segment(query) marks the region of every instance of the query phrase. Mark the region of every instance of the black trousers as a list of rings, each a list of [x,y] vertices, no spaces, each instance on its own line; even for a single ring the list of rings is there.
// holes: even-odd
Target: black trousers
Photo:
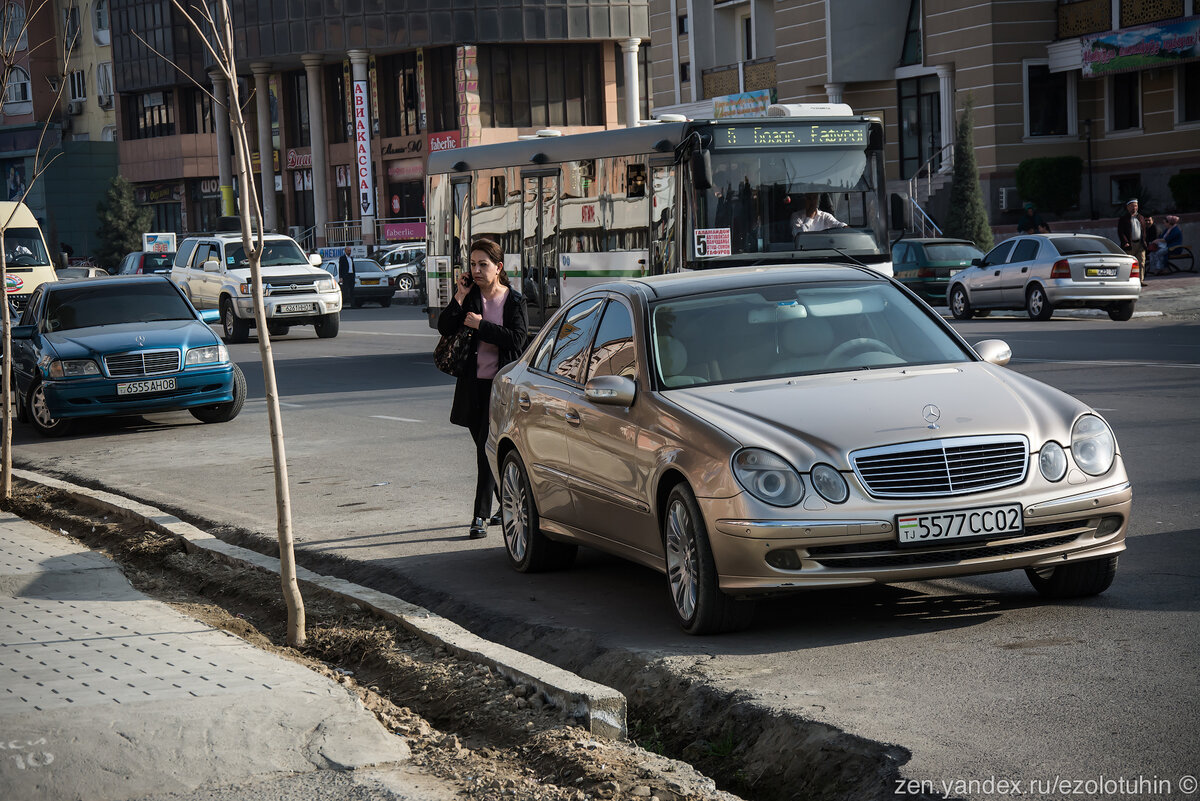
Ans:
[[[489,427],[489,404],[493,380],[475,378],[472,389],[474,393],[472,406],[474,414],[472,421],[468,427],[476,446],[477,456],[477,478],[473,517],[482,518],[485,522],[491,516],[492,500],[497,494],[497,486],[487,462],[485,450]]]

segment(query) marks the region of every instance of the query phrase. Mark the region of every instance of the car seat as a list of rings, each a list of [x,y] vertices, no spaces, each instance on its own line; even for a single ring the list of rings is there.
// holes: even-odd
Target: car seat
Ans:
[[[789,320],[782,324],[780,335],[780,345],[783,356],[777,364],[777,372],[784,374],[802,373],[821,369],[833,347],[834,341],[834,332],[828,320],[810,315]]]

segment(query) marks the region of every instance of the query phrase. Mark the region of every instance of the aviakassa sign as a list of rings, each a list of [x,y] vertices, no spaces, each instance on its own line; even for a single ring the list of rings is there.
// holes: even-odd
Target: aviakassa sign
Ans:
[[[356,188],[361,216],[374,216],[374,178],[372,166],[371,141],[368,108],[369,95],[367,80],[354,80],[353,85],[353,101],[355,132],[355,154]]]
[[[459,148],[461,145],[460,131],[449,131],[451,132],[433,133],[429,134],[429,152],[436,152]]]

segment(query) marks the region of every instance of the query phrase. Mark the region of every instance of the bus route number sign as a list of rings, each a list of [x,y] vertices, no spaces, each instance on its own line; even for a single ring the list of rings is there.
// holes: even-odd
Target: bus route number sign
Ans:
[[[694,239],[695,253],[697,257],[727,256],[731,255],[731,232],[729,228],[711,228],[709,229],[694,229]]]
[[[863,124],[834,124],[782,125],[772,124],[768,125],[718,127],[714,129],[714,146],[718,148],[787,146],[854,145],[867,145],[867,126]]]

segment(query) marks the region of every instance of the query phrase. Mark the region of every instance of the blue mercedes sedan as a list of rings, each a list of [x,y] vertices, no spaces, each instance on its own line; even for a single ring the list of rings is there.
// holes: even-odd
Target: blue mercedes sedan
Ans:
[[[186,409],[204,423],[228,422],[238,415],[246,398],[246,381],[240,369],[230,361],[227,349],[207,323],[217,321],[215,310],[208,321],[166,276],[146,275],[45,283],[34,291],[17,324],[12,327],[14,379],[20,418],[45,436],[63,436],[77,418],[114,415],[133,415]]]

